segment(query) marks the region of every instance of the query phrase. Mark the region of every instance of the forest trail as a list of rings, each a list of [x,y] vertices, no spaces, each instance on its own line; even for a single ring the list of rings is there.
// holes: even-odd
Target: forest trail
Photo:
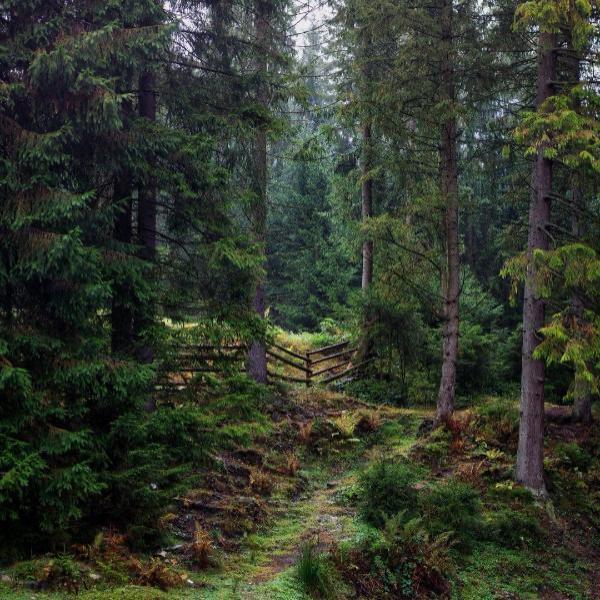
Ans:
[[[307,451],[300,476],[311,485],[294,498],[277,497],[278,506],[272,517],[254,534],[248,536],[239,550],[225,554],[219,569],[212,572],[199,574],[195,581],[203,590],[202,597],[208,600],[226,599],[263,600],[303,600],[307,598],[296,578],[295,566],[302,549],[306,544],[314,544],[321,550],[326,550],[356,535],[358,526],[356,508],[344,499],[352,492],[361,469],[382,456],[392,456],[406,453],[415,441],[419,422],[429,415],[428,411],[370,405],[340,394],[328,396],[328,392],[316,389],[302,391],[295,399],[302,404],[313,406],[325,397],[338,403],[337,417],[328,415],[327,402],[323,406],[323,412],[316,417],[325,423],[344,422],[357,424],[360,419],[370,419],[377,425],[377,432],[364,438],[352,437],[354,430],[350,424],[345,440],[338,440],[330,447],[319,446],[317,452]],[[325,427],[334,441],[338,436]]]

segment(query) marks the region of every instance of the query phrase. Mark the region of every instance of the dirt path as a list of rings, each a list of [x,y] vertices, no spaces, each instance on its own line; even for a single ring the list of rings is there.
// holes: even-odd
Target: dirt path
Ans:
[[[357,532],[356,511],[343,501],[344,492],[354,484],[362,467],[383,455],[405,454],[414,441],[418,423],[423,415],[417,411],[388,408],[382,413],[380,408],[363,406],[360,411],[373,411],[381,419],[379,432],[374,443],[360,445],[356,451],[349,450],[338,459],[330,457],[313,457],[305,467],[304,475],[310,486],[298,499],[282,501],[274,518],[256,534],[247,537],[243,551],[225,556],[221,568],[213,573],[201,574],[197,580],[203,587],[202,599],[282,600],[303,600],[307,599],[295,577],[294,565],[304,544],[313,541],[325,550],[333,544],[349,539]]]
[[[354,470],[343,473],[332,473],[336,478],[322,481],[303,497],[281,508],[280,513],[270,525],[247,540],[245,552],[228,555],[219,571],[199,579],[205,586],[205,599],[236,598],[257,600],[278,599],[305,599],[304,595],[293,578],[293,568],[303,544],[314,541],[325,549],[333,543],[349,538],[355,531],[354,510],[341,504],[336,498],[339,491],[353,483],[355,476]]]

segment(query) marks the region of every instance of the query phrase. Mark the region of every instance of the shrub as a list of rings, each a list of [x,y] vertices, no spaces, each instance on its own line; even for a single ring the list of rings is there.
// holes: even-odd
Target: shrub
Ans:
[[[514,510],[510,508],[502,508],[495,511],[487,525],[488,538],[506,547],[515,548],[537,541],[542,537],[543,531],[537,518],[533,515],[523,510]]]
[[[80,589],[85,575],[84,570],[80,564],[72,557],[67,555],[59,555],[48,560],[44,559],[19,563],[14,568],[12,574],[16,581],[31,586],[47,589],[55,589],[75,593]]]
[[[347,392],[350,394],[368,402],[379,404],[383,404],[402,405],[406,403],[406,386],[399,380],[386,381],[371,379],[364,379],[351,382],[347,387]]]
[[[431,370],[416,370],[408,375],[408,380],[407,399],[409,405],[424,405],[435,404],[436,397],[438,389],[438,382],[432,378]]]
[[[482,506],[479,492],[469,485],[455,480],[450,479],[433,485],[419,494],[419,507],[423,521],[432,535],[440,535],[445,532],[452,532],[454,538],[463,549],[469,550],[475,540],[484,530],[484,524],[481,514]]]
[[[498,445],[503,445],[516,443],[519,426],[519,407],[516,402],[506,398],[494,398],[478,408],[477,426],[483,438],[488,442]]]
[[[314,543],[307,543],[302,549],[296,567],[298,579],[307,593],[313,597],[328,599],[336,597],[337,581],[336,573],[333,566],[328,557],[324,554],[319,552]]]
[[[582,471],[586,471],[592,463],[592,455],[575,442],[570,443],[558,443],[555,449],[555,454],[563,465]]]
[[[526,488],[511,481],[507,482],[498,483],[489,490],[489,494],[492,498],[503,502],[507,502],[513,504],[517,503],[520,507],[532,504],[534,501],[534,497],[531,491]]]
[[[406,519],[406,513],[401,512],[386,521],[384,529],[380,531],[372,531],[361,539],[355,547],[338,554],[337,561],[345,579],[352,583],[359,597],[380,598],[405,598],[448,597],[450,588],[447,576],[453,569],[452,559],[449,552],[451,545],[448,534],[432,535],[418,518]]]
[[[369,469],[361,476],[359,484],[359,505],[361,516],[368,522],[376,526],[383,526],[386,520],[402,511],[407,511],[408,514],[413,515],[417,505],[417,491],[414,485],[419,479],[419,471],[407,464],[403,463],[379,462]]]
[[[432,431],[426,439],[417,449],[418,455],[434,468],[439,469],[445,462],[450,453],[452,441],[452,434],[446,427],[438,427]]]

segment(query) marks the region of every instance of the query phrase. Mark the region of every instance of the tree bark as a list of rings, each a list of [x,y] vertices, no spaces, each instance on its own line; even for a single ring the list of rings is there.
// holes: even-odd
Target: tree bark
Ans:
[[[372,148],[372,131],[371,124],[367,123],[363,129],[363,150],[362,173],[362,187],[361,191],[362,205],[362,219],[364,225],[373,217],[373,181],[370,174],[373,167]],[[362,249],[362,288],[364,292],[369,288],[373,280],[373,239],[364,239]]]
[[[266,125],[260,124],[255,135],[253,160],[254,166],[254,183],[253,196],[250,209],[250,214],[252,231],[255,242],[262,248],[263,256],[263,263],[266,269],[267,193],[267,134]],[[268,105],[268,94],[266,78],[268,69],[267,58],[267,53],[269,45],[269,21],[271,5],[269,0],[256,0],[254,5],[256,41],[258,51],[257,70],[260,80],[258,84],[257,97],[258,104],[266,109]],[[248,374],[256,381],[260,383],[267,383],[267,364],[266,347],[263,340],[255,340],[251,343],[246,365]],[[264,319],[265,315],[265,281],[262,277],[256,285],[252,304],[252,308],[259,318]]]
[[[147,181],[139,186],[138,193],[138,242],[141,247],[141,257],[151,262],[156,259],[156,227],[157,221],[156,184],[150,175]],[[139,112],[140,116],[154,122],[156,118],[156,94],[155,90],[156,84],[154,73],[147,71],[140,76],[139,105]]]
[[[537,270],[534,258],[536,250],[547,250],[549,246],[549,237],[547,233],[550,217],[550,195],[552,190],[553,162],[545,157],[543,147],[538,150],[534,163],[532,179],[532,190],[529,214],[529,229],[527,253],[527,269],[524,298],[521,398],[519,440],[517,457],[516,480],[539,496],[546,496],[543,474],[544,403],[545,368],[543,360],[534,358],[533,354],[540,342],[539,330],[545,325],[545,301],[540,297],[537,287]],[[541,33],[539,39],[539,50],[536,107],[540,107],[553,92],[552,81],[556,79],[556,58],[554,50],[557,42],[557,35],[549,33]]]
[[[436,418],[438,422],[445,421],[450,418],[454,410],[456,375],[459,345],[459,320],[460,266],[458,220],[458,174],[457,151],[457,126],[454,106],[456,98],[453,47],[453,0],[443,0],[441,17],[442,39],[441,73],[442,98],[445,103],[448,114],[442,126],[440,153],[440,192],[445,204],[444,226],[446,253],[446,264],[442,272],[443,316],[442,366],[438,397]]]
[[[138,186],[137,242],[140,247],[140,257],[150,263],[154,263],[156,259],[157,237],[157,188],[153,176],[149,174],[146,181]],[[135,334],[138,339],[137,348],[137,359],[143,363],[151,363],[154,359],[154,349],[146,340],[140,339],[142,331],[146,330],[153,323],[155,307],[151,305],[137,307],[134,322]],[[139,116],[153,122],[156,121],[156,81],[155,74],[150,71],[146,71],[141,74],[139,85]],[[151,395],[145,405],[145,410],[152,413],[156,408],[156,399]]]

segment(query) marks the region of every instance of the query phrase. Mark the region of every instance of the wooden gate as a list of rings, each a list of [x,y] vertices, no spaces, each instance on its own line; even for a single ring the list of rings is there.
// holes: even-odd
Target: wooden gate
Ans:
[[[296,352],[273,342],[267,347],[268,377],[270,383],[280,381],[303,384],[307,386],[318,384],[328,384],[356,372],[373,359],[364,360],[357,364],[353,363],[358,348],[351,346],[349,340],[302,353]],[[159,387],[166,389],[185,389],[198,373],[232,373],[244,371],[247,347],[241,344],[217,345],[204,344],[196,345],[179,346],[164,370],[165,376]]]

